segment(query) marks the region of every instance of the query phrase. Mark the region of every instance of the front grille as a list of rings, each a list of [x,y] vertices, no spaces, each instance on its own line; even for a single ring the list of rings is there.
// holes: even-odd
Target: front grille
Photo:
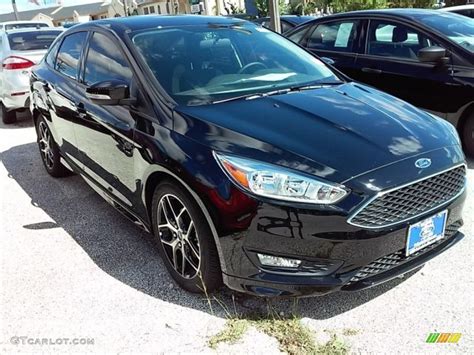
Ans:
[[[462,225],[462,221],[458,221],[446,227],[445,232],[445,237],[434,243],[406,257],[405,256],[405,250],[400,250],[394,253],[382,257],[362,268],[351,278],[347,286],[364,279],[384,272],[413,259],[433,249],[453,236]]]
[[[369,228],[378,228],[396,224],[417,216],[429,211],[451,200],[460,194],[465,186],[466,174],[466,167],[463,165],[406,186],[380,194],[358,211],[349,219],[349,223],[357,226]]]

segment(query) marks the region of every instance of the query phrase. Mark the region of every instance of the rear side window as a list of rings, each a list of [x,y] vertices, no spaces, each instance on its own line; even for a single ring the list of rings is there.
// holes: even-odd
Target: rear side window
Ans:
[[[57,56],[56,60],[55,69],[65,75],[77,80],[78,76],[79,62],[82,50],[87,36],[87,32],[77,32],[65,37],[62,43]]]
[[[115,79],[124,81],[130,85],[132,76],[132,72],[126,59],[119,48],[106,36],[96,32],[92,37],[89,44],[89,48],[85,64],[85,70],[84,81],[86,85],[90,85],[102,81]]]
[[[344,21],[340,21],[321,24],[317,26],[309,38],[307,45],[308,49],[319,50],[326,50],[342,52],[354,52],[354,45],[357,34],[357,30],[359,21],[355,20],[346,20]]]
[[[7,37],[9,42],[10,49],[16,51],[24,51],[37,50],[48,49],[51,44],[54,40],[61,32],[59,31],[29,31],[27,32],[9,33]]]

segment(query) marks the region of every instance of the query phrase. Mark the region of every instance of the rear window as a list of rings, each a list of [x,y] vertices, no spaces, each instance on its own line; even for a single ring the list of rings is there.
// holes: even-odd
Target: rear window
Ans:
[[[44,23],[20,23],[16,24],[9,24],[5,25],[5,30],[19,29],[22,28],[40,28],[49,27],[48,24]]]
[[[31,32],[24,32],[14,33],[8,34],[8,38],[11,50],[18,51],[24,51],[35,50],[48,49],[51,44],[54,40],[62,31],[33,31]]]

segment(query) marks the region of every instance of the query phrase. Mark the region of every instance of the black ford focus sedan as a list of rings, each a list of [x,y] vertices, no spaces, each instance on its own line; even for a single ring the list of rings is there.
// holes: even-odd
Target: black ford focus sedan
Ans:
[[[110,203],[136,224],[152,233],[167,269],[181,287],[194,292],[214,290],[224,283],[231,289],[261,296],[312,296],[339,290],[356,290],[369,287],[414,270],[461,240],[462,209],[465,198],[466,167],[458,135],[451,124],[380,91],[349,80],[300,47],[281,36],[248,22],[230,18],[195,16],[145,17],[95,21],[70,28],[54,42],[44,60],[33,70],[31,110],[37,130],[39,150],[47,172],[55,178],[75,172]]]

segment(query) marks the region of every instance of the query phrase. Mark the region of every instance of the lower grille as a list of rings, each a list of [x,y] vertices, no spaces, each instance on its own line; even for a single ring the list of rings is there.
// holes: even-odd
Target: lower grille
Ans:
[[[425,253],[452,237],[462,225],[462,221],[458,221],[446,227],[445,232],[445,237],[437,242],[406,257],[405,256],[405,250],[400,250],[394,253],[382,257],[362,268],[352,277],[347,285],[349,285],[392,269]]]
[[[383,192],[354,214],[348,221],[349,223],[360,227],[371,228],[380,228],[396,224],[413,218],[436,208],[454,199],[464,190],[466,178],[466,167],[463,165],[441,173],[393,190],[387,192]]]

